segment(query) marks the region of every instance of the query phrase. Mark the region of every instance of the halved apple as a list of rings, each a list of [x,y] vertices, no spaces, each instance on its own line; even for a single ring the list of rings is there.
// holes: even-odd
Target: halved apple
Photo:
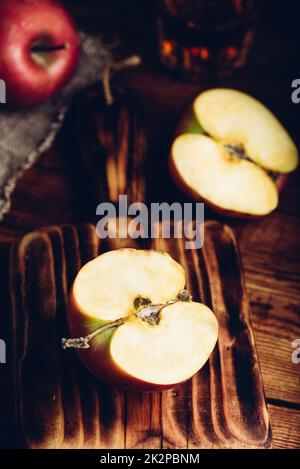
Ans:
[[[179,132],[172,145],[170,159],[170,168],[175,180],[182,189],[197,200],[203,200],[219,211],[228,214],[240,216],[247,215],[259,216],[268,214],[278,206],[278,189],[282,182],[282,175],[294,170],[298,163],[297,148],[287,132],[271,112],[257,100],[239,91],[227,89],[212,89],[202,93],[194,100],[192,112],[185,116],[179,127]]]
[[[185,274],[183,268],[166,253],[147,250],[138,250],[125,248],[108,252],[87,263],[79,272],[72,287],[68,311],[68,318],[72,336],[84,340],[89,333],[89,342],[82,350],[78,350],[81,360],[98,378],[107,383],[136,390],[151,391],[171,388],[191,378],[205,363],[212,352],[217,340],[218,332],[218,324],[213,312],[203,304],[191,301],[184,289],[185,283]]]

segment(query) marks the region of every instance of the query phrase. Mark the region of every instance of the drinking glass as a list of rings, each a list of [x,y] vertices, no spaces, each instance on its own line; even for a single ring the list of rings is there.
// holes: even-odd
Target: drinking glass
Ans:
[[[193,81],[198,81],[205,78],[226,76],[231,73],[234,69],[242,67],[245,63],[254,35],[258,14],[259,0],[158,0],[159,7],[158,26],[158,37],[160,62],[166,67],[185,79]]]

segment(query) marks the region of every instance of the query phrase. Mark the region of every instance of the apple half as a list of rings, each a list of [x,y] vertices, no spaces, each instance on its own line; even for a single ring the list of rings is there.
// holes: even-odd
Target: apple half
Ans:
[[[283,182],[283,176],[295,169],[298,163],[298,155],[296,146],[287,132],[271,112],[257,100],[244,93],[229,89],[211,89],[200,94],[193,102],[192,111],[188,112],[179,126],[179,130],[171,148],[170,161],[170,169],[174,179],[181,189],[197,200],[202,200],[221,213],[238,216],[262,216],[271,212],[278,206],[278,191]]]
[[[84,339],[89,333],[91,339],[86,348],[77,350],[81,359],[88,369],[101,380],[109,384],[140,391],[149,391],[169,389],[189,379],[205,364],[213,350],[218,336],[218,323],[212,311],[204,304],[193,302],[184,289],[185,283],[185,273],[182,267],[166,253],[149,250],[140,250],[125,248],[105,253],[84,265],[77,275],[71,290],[68,311],[68,319],[71,335],[76,339],[63,339],[63,341]]]

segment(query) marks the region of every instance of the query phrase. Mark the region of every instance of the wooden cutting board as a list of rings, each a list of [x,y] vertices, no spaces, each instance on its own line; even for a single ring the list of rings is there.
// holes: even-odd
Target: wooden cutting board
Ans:
[[[201,250],[186,250],[181,239],[153,240],[151,248],[167,251],[182,264],[186,271],[188,288],[196,301],[201,300],[213,309],[219,320],[220,332],[218,343],[209,361],[203,369],[188,382],[173,390],[161,393],[131,393],[112,388],[97,381],[82,365],[73,350],[63,351],[60,345],[60,338],[68,335],[65,311],[69,289],[76,274],[82,265],[102,252],[122,246],[138,247],[135,241],[99,241],[93,225],[51,227],[27,235],[12,247],[10,260],[11,332],[13,358],[7,366],[11,372],[11,393],[15,406],[15,429],[21,444],[31,448],[205,448],[268,447],[272,438],[256,349],[249,319],[249,310],[237,245],[233,233],[228,227],[216,222],[207,222],[205,226],[205,244]]]

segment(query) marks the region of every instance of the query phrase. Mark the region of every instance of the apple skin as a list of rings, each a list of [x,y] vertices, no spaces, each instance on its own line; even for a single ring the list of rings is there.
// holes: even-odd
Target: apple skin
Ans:
[[[25,107],[37,105],[49,99],[67,82],[72,75],[77,65],[79,53],[79,39],[74,21],[71,16],[57,0],[1,0],[0,5],[0,41],[1,45],[0,64],[0,76],[6,84],[8,106],[15,107]],[[47,56],[43,64],[38,63],[32,58],[31,51],[32,46],[37,43],[49,46],[56,46],[67,44],[65,49],[44,53],[44,57]]]
[[[185,194],[191,199],[198,202],[202,202],[209,206],[216,214],[228,217],[244,219],[258,219],[268,215],[258,215],[248,214],[231,210],[224,209],[201,197],[198,193],[188,186],[177,169],[172,158],[172,153],[169,154],[169,170],[173,180],[177,186]],[[188,133],[205,134],[204,130],[197,119],[192,106],[190,106],[184,114],[175,131],[174,138],[173,140],[181,134]],[[278,175],[278,177],[275,182],[279,195],[280,193],[287,183],[289,174],[287,173]]]
[[[172,384],[167,385],[150,383],[139,379],[125,372],[118,366],[112,358],[109,352],[109,343],[115,329],[111,329],[101,333],[92,340],[90,348],[76,351],[80,359],[93,375],[106,384],[135,392],[151,392],[169,390],[183,383],[187,380]],[[105,322],[84,316],[78,307],[74,298],[73,289],[71,289],[67,311],[67,315],[70,333],[72,337],[77,337],[84,336],[92,332],[99,327],[103,326]]]

